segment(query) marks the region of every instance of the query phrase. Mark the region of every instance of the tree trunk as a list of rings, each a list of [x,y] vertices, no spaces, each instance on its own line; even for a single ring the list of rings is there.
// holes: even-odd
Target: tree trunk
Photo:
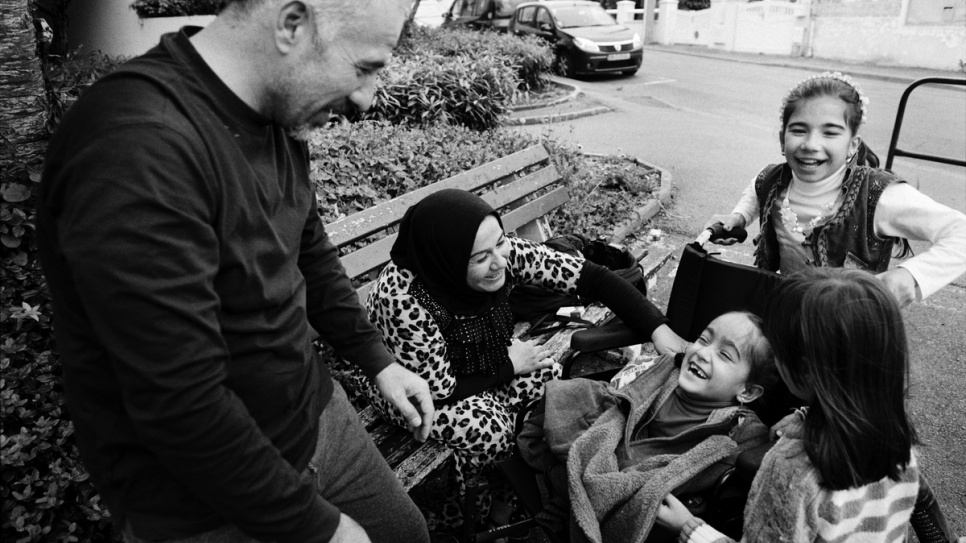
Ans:
[[[0,180],[7,181],[27,168],[39,168],[45,150],[48,133],[45,126],[46,121],[45,90],[35,28],[29,11],[28,0],[0,0],[0,58],[4,59],[4,68],[0,72]]]
[[[415,0],[411,8],[403,28],[402,35],[403,36],[408,38],[410,34],[410,30],[413,24],[414,18],[419,7],[421,0]]]

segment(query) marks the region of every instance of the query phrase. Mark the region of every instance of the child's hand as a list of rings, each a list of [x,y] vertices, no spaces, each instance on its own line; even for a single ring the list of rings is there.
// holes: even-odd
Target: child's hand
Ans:
[[[779,420],[770,430],[770,439],[774,441],[783,436],[788,428],[798,423],[799,417],[794,412]]]
[[[683,527],[693,516],[683,503],[671,494],[667,494],[658,509],[656,521],[661,525],[676,532],[680,532]]]
[[[738,213],[733,213],[729,215],[715,215],[704,225],[704,230],[711,228],[716,222],[721,222],[725,231],[729,231],[737,227],[744,228],[746,222],[744,216]],[[735,244],[738,240],[734,238],[725,237],[711,241],[719,245],[730,245]]]
[[[907,269],[902,267],[897,267],[877,275],[887,288],[896,298],[900,308],[902,308],[919,299],[918,285],[915,279]]]

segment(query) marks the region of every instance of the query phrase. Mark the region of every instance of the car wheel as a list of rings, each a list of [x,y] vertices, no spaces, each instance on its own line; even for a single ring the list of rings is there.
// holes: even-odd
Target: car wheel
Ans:
[[[575,74],[572,62],[568,55],[564,54],[559,54],[556,59],[556,70],[558,74],[569,78],[573,78]]]

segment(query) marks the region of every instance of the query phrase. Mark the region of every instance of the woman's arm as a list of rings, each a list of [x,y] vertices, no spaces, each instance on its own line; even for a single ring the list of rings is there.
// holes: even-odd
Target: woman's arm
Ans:
[[[530,241],[511,237],[512,252],[510,261],[511,273],[517,282],[533,284],[558,293],[584,296],[603,303],[627,324],[653,340],[660,353],[683,351],[686,343],[667,326],[668,319],[631,284],[606,268],[589,262],[582,258],[569,255]]]
[[[876,235],[883,237],[897,237],[931,242],[931,247],[921,254],[902,262],[895,268],[879,275],[897,297],[901,305],[928,297],[966,272],[966,215],[937,202],[905,183],[896,183],[886,188],[881,195],[874,215],[874,227]]]
[[[609,269],[585,260],[577,284],[577,294],[597,300],[612,310],[617,317],[636,330],[651,338],[657,351],[661,354],[672,352],[682,352],[688,343],[670,329],[667,317],[635,287]]]
[[[445,340],[433,317],[408,291],[412,278],[411,273],[389,264],[381,273],[366,302],[369,319],[382,334],[383,342],[398,363],[426,380],[434,401],[449,397],[456,387],[456,379],[449,364]]]

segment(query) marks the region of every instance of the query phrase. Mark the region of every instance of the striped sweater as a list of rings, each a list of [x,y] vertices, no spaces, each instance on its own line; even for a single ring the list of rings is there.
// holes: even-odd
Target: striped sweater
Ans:
[[[917,498],[919,474],[914,450],[910,462],[897,481],[886,478],[860,487],[834,491],[821,487],[818,472],[809,461],[802,440],[785,436],[766,455],[753,483],[745,511],[743,542],[833,542],[892,543],[905,541],[910,517]],[[733,541],[699,519],[693,518],[682,528],[680,543],[723,543]]]

